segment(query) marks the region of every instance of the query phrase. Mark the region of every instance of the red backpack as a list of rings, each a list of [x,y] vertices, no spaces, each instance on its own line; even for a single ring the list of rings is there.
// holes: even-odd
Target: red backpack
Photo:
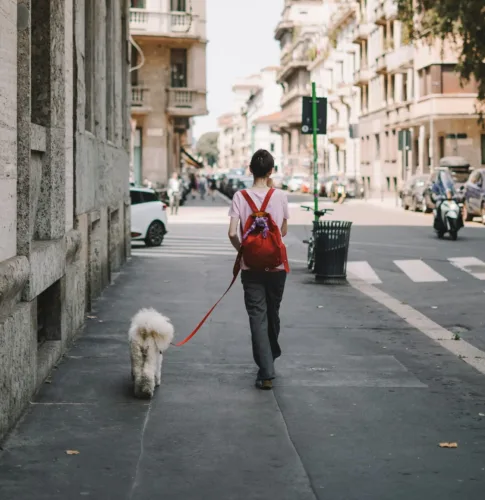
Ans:
[[[272,270],[284,264],[286,272],[290,272],[287,257],[286,248],[283,242],[280,229],[275,223],[270,213],[266,212],[267,207],[275,189],[271,188],[268,192],[259,210],[246,190],[242,190],[241,193],[247,202],[253,212],[246,221],[242,238],[242,243],[241,252],[245,263],[250,269],[259,270]]]

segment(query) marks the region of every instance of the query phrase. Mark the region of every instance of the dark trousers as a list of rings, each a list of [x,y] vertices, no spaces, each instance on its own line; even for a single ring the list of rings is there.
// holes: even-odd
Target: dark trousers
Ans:
[[[279,311],[286,280],[286,272],[242,271],[242,282],[244,290],[245,305],[248,313],[250,324],[252,342],[253,358],[259,368],[258,379],[263,380],[275,379],[274,360],[282,354],[278,341],[280,330],[280,324]]]

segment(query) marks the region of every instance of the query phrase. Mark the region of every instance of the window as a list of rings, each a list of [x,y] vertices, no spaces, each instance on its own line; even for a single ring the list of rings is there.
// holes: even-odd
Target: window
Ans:
[[[439,157],[440,159],[444,157],[445,155],[445,137],[443,136],[439,136]]]
[[[136,205],[142,203],[142,193],[139,191],[132,191],[134,190],[130,191],[131,205]]]
[[[379,157],[380,155],[380,138],[379,134],[375,134],[375,146],[376,156]],[[376,159],[378,159],[377,157]]]
[[[131,44],[131,62],[130,64],[132,68],[138,66],[139,62],[139,53],[135,46]],[[130,72],[131,80],[131,85],[134,86],[138,86],[139,84],[139,70],[135,70]]]
[[[408,74],[406,73],[405,72],[402,76],[402,80],[403,84],[402,89],[402,101],[405,102],[410,99],[409,98],[408,93],[409,93],[408,86]]]
[[[157,193],[155,192],[141,192],[143,203],[154,202],[160,201]]]
[[[131,0],[131,8],[137,8],[142,9],[146,8],[145,4],[145,0]]]
[[[272,154],[275,150],[275,145],[276,144],[272,143],[270,145],[270,152],[272,152]]]
[[[171,0],[171,11],[174,12],[186,12],[186,0]]]
[[[176,88],[187,88],[187,49],[171,49],[171,87]]]
[[[481,164],[484,165],[485,165],[485,134],[482,134],[481,137]]]

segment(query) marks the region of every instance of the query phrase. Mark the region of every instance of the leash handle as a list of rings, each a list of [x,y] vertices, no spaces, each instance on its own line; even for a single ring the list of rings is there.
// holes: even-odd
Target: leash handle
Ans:
[[[178,343],[172,345],[179,347],[185,344],[192,339],[204,324],[217,306],[228,293],[234,284],[239,274],[241,267],[240,262],[241,264],[242,252],[242,246],[239,251],[234,265],[233,272],[233,277],[231,282],[229,286],[221,297],[212,307],[202,319],[190,335],[183,340]]]

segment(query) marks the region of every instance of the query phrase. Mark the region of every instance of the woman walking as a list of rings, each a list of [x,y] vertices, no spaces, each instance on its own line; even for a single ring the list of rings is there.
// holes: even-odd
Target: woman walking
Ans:
[[[242,259],[241,264],[245,304],[250,323],[253,357],[256,364],[259,368],[255,384],[258,389],[268,390],[272,389],[272,381],[275,377],[274,361],[282,355],[278,340],[280,331],[279,310],[286,282],[287,270],[286,250],[281,242],[285,262],[274,268],[262,270],[251,268]],[[259,223],[266,221],[262,234],[268,230],[268,217],[264,217],[264,212],[269,214],[277,227],[279,241],[287,234],[287,222],[289,218],[287,195],[282,191],[269,188],[270,177],[274,168],[274,159],[267,150],[259,150],[252,157],[250,167],[254,180],[252,188],[237,192],[234,196],[229,213],[230,217],[229,238],[235,249],[239,252],[243,243],[239,237],[238,230],[242,233],[247,226],[247,222],[250,217]],[[255,207],[263,213],[255,214]]]

